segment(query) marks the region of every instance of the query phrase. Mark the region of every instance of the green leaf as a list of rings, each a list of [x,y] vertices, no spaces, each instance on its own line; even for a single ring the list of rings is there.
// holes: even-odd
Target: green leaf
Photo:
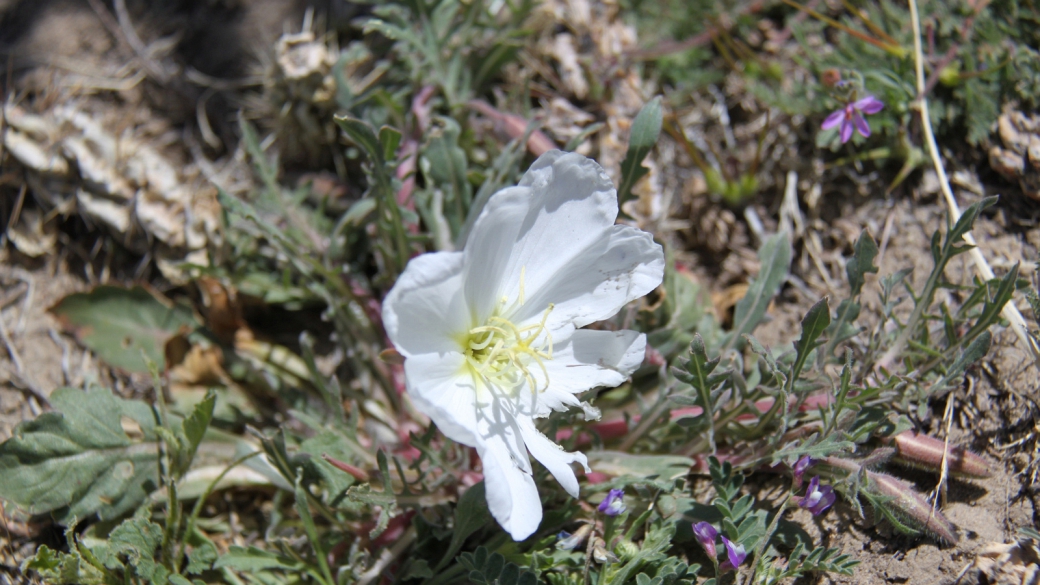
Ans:
[[[23,563],[22,571],[36,571],[46,583],[54,585],[102,585],[106,583],[105,575],[102,571],[88,563],[75,549],[71,554],[55,551],[45,545],[41,545],[36,554]]]
[[[110,557],[120,556],[126,558],[126,566],[131,567],[137,575],[149,581],[156,582],[161,582],[168,573],[167,569],[156,562],[155,557],[156,552],[162,540],[163,532],[162,527],[142,517],[135,517],[125,521],[112,531],[109,538],[109,544],[106,554]],[[106,566],[113,567],[106,562]]]
[[[237,546],[230,546],[228,551],[220,556],[213,565],[214,569],[226,568],[250,573],[273,569],[294,570],[301,570],[304,564],[298,560],[253,547],[246,548]]]
[[[78,341],[91,350],[109,365],[129,372],[148,373],[147,363],[142,354],[162,369],[164,365],[164,344],[184,326],[193,329],[199,326],[190,309],[158,298],[142,287],[128,289],[112,286],[98,286],[92,292],[71,294],[50,309],[62,323],[64,327],[75,335]]]
[[[334,120],[353,142],[363,150],[368,158],[369,158],[375,163],[377,167],[383,167],[385,160],[383,155],[384,149],[375,133],[367,123],[361,120],[347,116],[335,116]]]
[[[643,161],[657,142],[661,129],[663,120],[660,95],[643,106],[632,123],[628,148],[626,156],[621,165],[622,177],[618,192],[619,205],[625,202],[630,196],[631,189],[638,180],[649,171],[641,165]]]
[[[385,125],[380,128],[378,136],[379,143],[382,145],[383,156],[384,160],[391,161],[395,159],[397,150],[402,138],[402,133],[395,128]]]
[[[992,196],[978,201],[966,208],[961,216],[947,234],[946,243],[949,244],[959,243],[965,234],[971,231],[974,223],[980,214],[982,210],[996,204],[998,197]]]
[[[796,357],[787,380],[788,392],[792,389],[800,374],[809,355],[816,346],[816,341],[830,324],[830,312],[826,296],[812,306],[801,322],[802,333],[799,339],[795,344]]]
[[[309,541],[326,584],[331,585],[335,582],[328,564],[328,560],[324,551],[323,544],[318,533],[316,525],[310,511],[307,494],[299,478],[296,483],[295,490],[296,509],[303,524],[304,531]]]
[[[770,303],[788,274],[791,262],[792,252],[789,238],[785,231],[766,238],[758,252],[761,268],[757,277],[750,284],[745,296],[735,306],[733,329],[729,334],[725,348],[740,346],[744,333],[750,333],[759,325]]]
[[[212,419],[216,401],[216,394],[211,388],[203,400],[196,404],[192,412],[181,424],[181,440],[174,473],[178,477],[186,473],[192,461]]]
[[[655,476],[665,480],[670,480],[685,476],[695,462],[691,458],[675,455],[650,455],[634,454],[623,452],[602,450],[588,452],[589,464],[604,473],[615,476],[631,476],[639,478],[644,478]]]
[[[487,507],[484,484],[482,480],[467,490],[459,500],[455,512],[454,530],[450,544],[442,559],[434,571],[439,571],[450,562],[461,548],[468,537],[491,522],[491,517]]]
[[[55,411],[19,425],[11,438],[0,445],[0,496],[33,514],[54,512],[60,522],[67,524],[76,519],[82,519],[96,513],[103,519],[115,518],[137,506],[158,484],[158,446],[156,442],[155,419],[151,407],[141,402],[127,401],[112,395],[108,389],[94,388],[85,392],[70,388],[59,388],[50,398]],[[120,424],[125,418],[137,423],[143,435],[142,439],[131,439]]]
[[[878,267],[873,264],[879,252],[877,245],[867,230],[863,230],[860,235],[855,245],[853,257],[846,263],[846,272],[851,291],[851,298],[859,295],[865,280],[865,273],[878,273]]]
[[[983,357],[987,354],[991,346],[992,336],[989,331],[984,331],[965,348],[958,356],[948,369],[946,374],[935,386],[939,391],[939,395],[945,394],[945,387],[964,374],[968,367]]]

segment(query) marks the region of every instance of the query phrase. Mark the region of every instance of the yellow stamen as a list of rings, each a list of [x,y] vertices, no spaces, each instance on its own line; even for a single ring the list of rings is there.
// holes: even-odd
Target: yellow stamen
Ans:
[[[463,352],[476,384],[481,382],[515,391],[525,383],[535,392],[544,391],[548,383],[548,372],[544,362],[552,359],[553,346],[552,337],[546,326],[548,317],[554,307],[551,303],[545,311],[539,323],[523,327],[519,327],[506,318],[495,314],[488,318],[485,324],[472,328],[468,333],[463,344]],[[540,369],[546,382],[545,387],[539,388],[530,368],[532,361]],[[521,285],[520,303],[523,303]],[[521,284],[523,279],[523,268],[521,273]]]

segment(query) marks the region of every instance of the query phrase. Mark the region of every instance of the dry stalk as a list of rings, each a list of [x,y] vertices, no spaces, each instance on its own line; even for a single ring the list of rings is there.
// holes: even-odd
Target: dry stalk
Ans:
[[[916,0],[908,0],[914,41],[914,53],[917,93],[916,103],[922,124],[929,153],[939,180],[941,190],[953,222],[959,220],[961,213],[942,162],[929,117],[927,100],[925,94],[925,81],[919,17]],[[1040,366],[1040,349],[1029,335],[1025,321],[1019,310],[1011,301],[1004,306],[1002,313],[1020,340],[1032,355],[1036,365]],[[970,253],[979,277],[986,281],[993,280],[994,274],[983,253],[977,246],[974,237],[969,233],[965,233],[963,239],[972,247]]]

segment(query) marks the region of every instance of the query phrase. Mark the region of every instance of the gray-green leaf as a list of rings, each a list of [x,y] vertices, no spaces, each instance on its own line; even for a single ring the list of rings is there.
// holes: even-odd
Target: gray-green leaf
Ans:
[[[75,519],[82,519],[96,513],[103,519],[115,518],[136,507],[158,483],[158,455],[153,411],[147,404],[117,398],[107,389],[95,388],[85,392],[70,388],[60,388],[50,398],[55,411],[19,425],[11,438],[0,445],[0,496],[33,514],[54,512],[60,522],[67,524]],[[120,424],[123,419],[130,419],[139,425],[144,436],[140,439],[131,439]]]

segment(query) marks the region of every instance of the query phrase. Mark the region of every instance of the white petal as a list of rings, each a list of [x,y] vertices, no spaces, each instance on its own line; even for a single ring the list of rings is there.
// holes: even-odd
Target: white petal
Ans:
[[[518,187],[503,190],[493,195],[477,220],[465,248],[467,297],[474,303],[481,299],[491,303],[480,306],[479,319],[483,319],[503,296],[511,303],[516,301],[520,291],[521,272],[525,272],[524,289],[535,292],[543,286],[547,277],[557,274],[574,259],[580,256],[613,225],[618,213],[616,191],[605,171],[596,162],[577,154],[551,150],[538,158],[523,177]]]
[[[577,462],[581,464],[587,472],[591,472],[585,454],[578,452],[567,452],[540,432],[534,425],[533,420],[526,418],[520,418],[519,422],[524,441],[531,454],[548,469],[565,490],[573,497],[577,498],[579,494],[579,488],[576,476],[571,466],[572,463]]]
[[[416,407],[433,421],[444,435],[459,443],[476,447],[479,441],[476,435],[477,427],[477,408],[474,384],[465,367],[465,357],[456,351],[441,355],[435,354],[423,354],[407,358],[404,366],[408,391]]]
[[[492,515],[514,540],[519,541],[526,539],[537,530],[542,518],[542,509],[538,492],[531,474],[522,470],[515,465],[510,447],[502,436],[492,435],[476,447],[482,461],[488,507]]]
[[[421,255],[410,261],[383,303],[383,320],[388,336],[399,352],[406,356],[436,352],[459,351],[459,343],[456,338],[467,332],[470,326],[462,288],[463,252],[441,252]]]
[[[495,193],[489,200],[475,223],[464,249],[465,259],[465,291],[466,297],[475,313],[471,317],[475,324],[482,324],[492,312],[502,295],[508,292],[503,290],[503,275],[511,269],[515,242],[517,241],[520,228],[531,211],[531,191],[525,187],[511,187]],[[517,289],[511,292],[510,302],[516,299]]]
[[[662,247],[654,242],[650,234],[632,227],[619,225],[612,227],[566,263],[552,263],[528,266],[526,273],[527,292],[525,305],[513,314],[514,322],[528,324],[539,321],[545,308],[552,302],[555,306],[547,321],[548,329],[555,330],[567,323],[579,327],[614,315],[628,302],[646,295],[661,283],[664,271],[664,257]]]
[[[568,341],[554,348],[553,359],[544,362],[548,379],[548,387],[538,395],[535,411],[529,414],[538,417],[547,416],[552,410],[563,411],[572,406],[580,406],[579,400],[573,395],[598,387],[614,387],[624,382],[644,361],[646,340],[644,334],[629,330],[615,331],[579,330],[574,332]],[[540,388],[545,388],[544,372],[532,371]]]

